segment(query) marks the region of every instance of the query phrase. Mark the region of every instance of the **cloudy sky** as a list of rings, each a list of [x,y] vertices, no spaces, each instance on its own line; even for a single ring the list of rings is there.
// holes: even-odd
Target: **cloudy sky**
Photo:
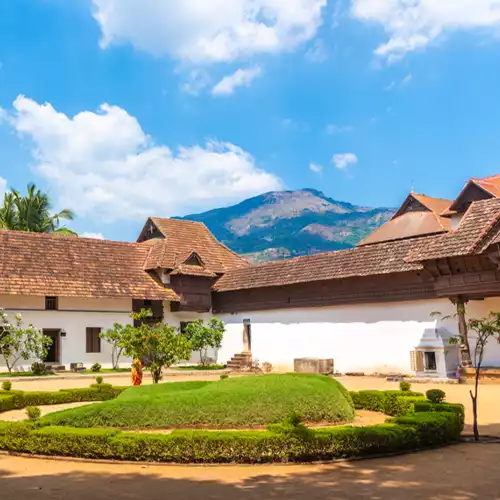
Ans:
[[[436,196],[453,197],[468,177],[500,173],[500,0],[157,0],[1,0],[0,5],[0,192],[10,188],[23,189],[30,180],[50,192],[57,208],[70,207],[79,215],[73,226],[76,230],[115,239],[134,240],[146,216],[184,215],[237,202],[254,195],[277,189],[318,188],[333,198],[371,206],[396,206],[411,188]]]

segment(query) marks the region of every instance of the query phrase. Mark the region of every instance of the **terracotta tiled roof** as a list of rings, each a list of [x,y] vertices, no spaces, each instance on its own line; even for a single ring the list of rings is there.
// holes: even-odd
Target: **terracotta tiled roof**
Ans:
[[[150,219],[164,237],[145,241],[141,244],[151,249],[144,268],[149,269],[163,268],[168,269],[174,269],[183,264],[194,252],[201,257],[204,269],[211,273],[221,274],[231,269],[247,267],[249,262],[219,242],[203,223],[182,220],[151,217]]]
[[[452,204],[452,200],[431,197],[423,194],[411,193],[414,198],[426,207],[433,212],[437,214],[441,214],[445,210]]]
[[[408,263],[403,260],[410,252],[425,248],[440,236],[427,236],[423,237],[364,246],[346,250],[325,253],[266,263],[228,272],[214,285],[213,289],[220,292],[245,289],[287,285],[308,282],[364,276],[386,274],[400,272],[422,270],[423,266],[419,263]]]
[[[0,231],[0,294],[51,296],[110,298],[134,298],[178,301],[179,298],[175,292],[162,284],[156,274],[144,271],[143,265],[149,251],[148,247],[141,244],[59,236],[45,234],[9,231]]]
[[[369,235],[357,244],[360,246],[389,241],[442,233],[451,230],[451,220],[443,218],[433,212],[407,212],[400,216],[387,222]]]
[[[176,268],[169,274],[174,275],[183,275],[204,277],[211,278],[216,278],[217,274],[213,273],[202,267],[193,265],[182,264]]]
[[[500,229],[500,199],[496,198],[473,202],[456,229],[448,234],[439,237],[427,246],[411,252],[407,259],[408,262],[412,262],[464,255],[481,253],[492,241],[497,236]]]
[[[444,216],[449,216],[455,214],[457,209],[459,209],[461,201],[463,196],[471,185],[475,185],[479,187],[494,198],[500,198],[500,174],[494,175],[482,178],[478,178],[472,177],[465,185],[453,203],[445,210],[440,214]]]

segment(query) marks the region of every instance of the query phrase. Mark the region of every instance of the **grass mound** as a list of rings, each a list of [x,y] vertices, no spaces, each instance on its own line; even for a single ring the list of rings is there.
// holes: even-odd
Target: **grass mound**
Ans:
[[[259,426],[279,422],[292,412],[299,414],[305,421],[338,423],[353,421],[355,414],[353,404],[348,392],[338,381],[319,375],[287,374],[252,377],[232,378],[215,382],[180,382],[131,388],[122,393],[117,399],[103,403],[59,412],[49,415],[42,420],[45,424],[85,428],[94,427],[116,427],[133,429],[144,428],[180,428],[184,427],[237,428]]]

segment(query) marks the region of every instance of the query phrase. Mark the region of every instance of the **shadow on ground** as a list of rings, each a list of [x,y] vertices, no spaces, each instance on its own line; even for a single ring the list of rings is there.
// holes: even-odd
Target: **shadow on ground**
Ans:
[[[211,467],[125,464],[107,464],[26,458],[0,455],[0,497],[21,500],[57,500],[64,499],[81,500],[136,499],[159,500],[175,498],[181,500],[204,499],[212,500],[295,499],[402,499],[407,500],[418,499],[455,500],[472,499],[500,499],[500,489],[498,477],[498,464],[500,460],[500,445],[484,444],[462,444],[441,449],[389,458],[323,465],[263,466],[215,466]]]

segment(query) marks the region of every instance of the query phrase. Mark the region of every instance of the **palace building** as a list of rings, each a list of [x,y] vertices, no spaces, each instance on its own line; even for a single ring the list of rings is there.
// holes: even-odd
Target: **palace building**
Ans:
[[[46,363],[68,368],[71,363],[111,365],[110,347],[98,335],[116,323],[130,323],[130,313],[147,307],[153,311],[153,321],[164,321],[175,326],[214,315],[225,321],[227,330],[221,350],[212,354],[217,363],[235,363],[250,356],[262,362],[271,362],[276,369],[293,370],[294,358],[333,358],[338,372],[399,373],[444,377],[454,375],[463,352],[448,341],[464,327],[463,316],[452,317],[465,308],[467,317],[481,317],[500,308],[500,175],[470,179],[455,200],[445,200],[411,192],[392,219],[359,243],[356,248],[253,265],[217,241],[203,223],[149,217],[136,243],[129,243],[0,230],[0,305],[10,316],[18,313],[53,339]],[[500,345],[493,341],[486,351],[485,365],[500,366]],[[28,360],[17,368],[30,369]]]

